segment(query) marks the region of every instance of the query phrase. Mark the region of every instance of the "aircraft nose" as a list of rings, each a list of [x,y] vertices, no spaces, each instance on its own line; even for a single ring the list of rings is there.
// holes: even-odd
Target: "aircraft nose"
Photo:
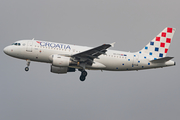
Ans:
[[[5,54],[8,54],[9,48],[7,47],[5,47],[3,51],[4,51]]]

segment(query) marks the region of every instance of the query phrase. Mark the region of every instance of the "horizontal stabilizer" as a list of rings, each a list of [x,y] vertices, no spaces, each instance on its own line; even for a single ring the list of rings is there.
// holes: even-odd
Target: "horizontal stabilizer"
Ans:
[[[175,57],[162,57],[164,58],[160,58],[155,60],[150,61],[150,62],[157,63],[164,63],[174,58]]]

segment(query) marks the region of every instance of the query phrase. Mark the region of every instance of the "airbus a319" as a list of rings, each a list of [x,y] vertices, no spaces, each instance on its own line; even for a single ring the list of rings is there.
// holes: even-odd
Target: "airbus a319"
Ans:
[[[174,66],[175,62],[171,60],[174,57],[166,57],[171,42],[176,28],[167,27],[161,32],[143,48],[137,52],[126,52],[122,51],[110,50],[107,48],[113,47],[115,43],[109,44],[103,44],[97,47],[89,47],[74,45],[59,43],[45,41],[37,40],[31,39],[33,40],[21,40],[17,41],[10,45],[4,48],[4,53],[12,57],[22,59],[27,61],[27,67],[25,67],[25,71],[29,71],[30,61],[33,61],[49,63],[51,64],[50,69],[51,73],[64,74],[70,72],[74,72],[77,70],[81,71],[80,80],[83,81],[86,79],[87,74],[86,70],[98,70],[117,71],[121,71],[140,70],[165,67]]]

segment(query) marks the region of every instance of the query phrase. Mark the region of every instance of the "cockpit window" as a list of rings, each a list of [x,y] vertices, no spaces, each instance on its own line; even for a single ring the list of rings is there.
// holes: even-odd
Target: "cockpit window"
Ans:
[[[11,45],[21,46],[21,44],[19,43],[14,43]]]

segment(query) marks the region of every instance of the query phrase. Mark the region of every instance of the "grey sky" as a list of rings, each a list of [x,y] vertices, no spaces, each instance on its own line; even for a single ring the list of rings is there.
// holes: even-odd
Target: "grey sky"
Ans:
[[[0,119],[3,120],[60,120],[115,120],[119,119],[128,120],[180,120],[180,97],[179,64],[180,58],[179,54],[180,24],[179,8],[180,2],[177,0],[152,0],[148,1],[144,0],[50,0],[0,0],[0,46],[1,50],[0,55],[1,56],[0,69],[1,78],[0,83]],[[137,51],[141,49],[161,31],[168,26],[175,27],[176,31],[171,45],[167,55],[176,57],[173,60],[177,62],[176,66],[172,67],[140,71],[123,72],[97,71],[88,71],[88,75],[85,82],[81,82],[79,79],[80,72],[70,73],[63,75],[59,75],[50,73],[50,64],[31,62],[30,71],[25,73],[24,68],[27,62],[6,56],[3,52],[4,47],[20,39],[32,39],[32,38],[49,41],[89,46],[97,46],[106,43],[116,42],[115,47],[110,49],[126,51]]]

